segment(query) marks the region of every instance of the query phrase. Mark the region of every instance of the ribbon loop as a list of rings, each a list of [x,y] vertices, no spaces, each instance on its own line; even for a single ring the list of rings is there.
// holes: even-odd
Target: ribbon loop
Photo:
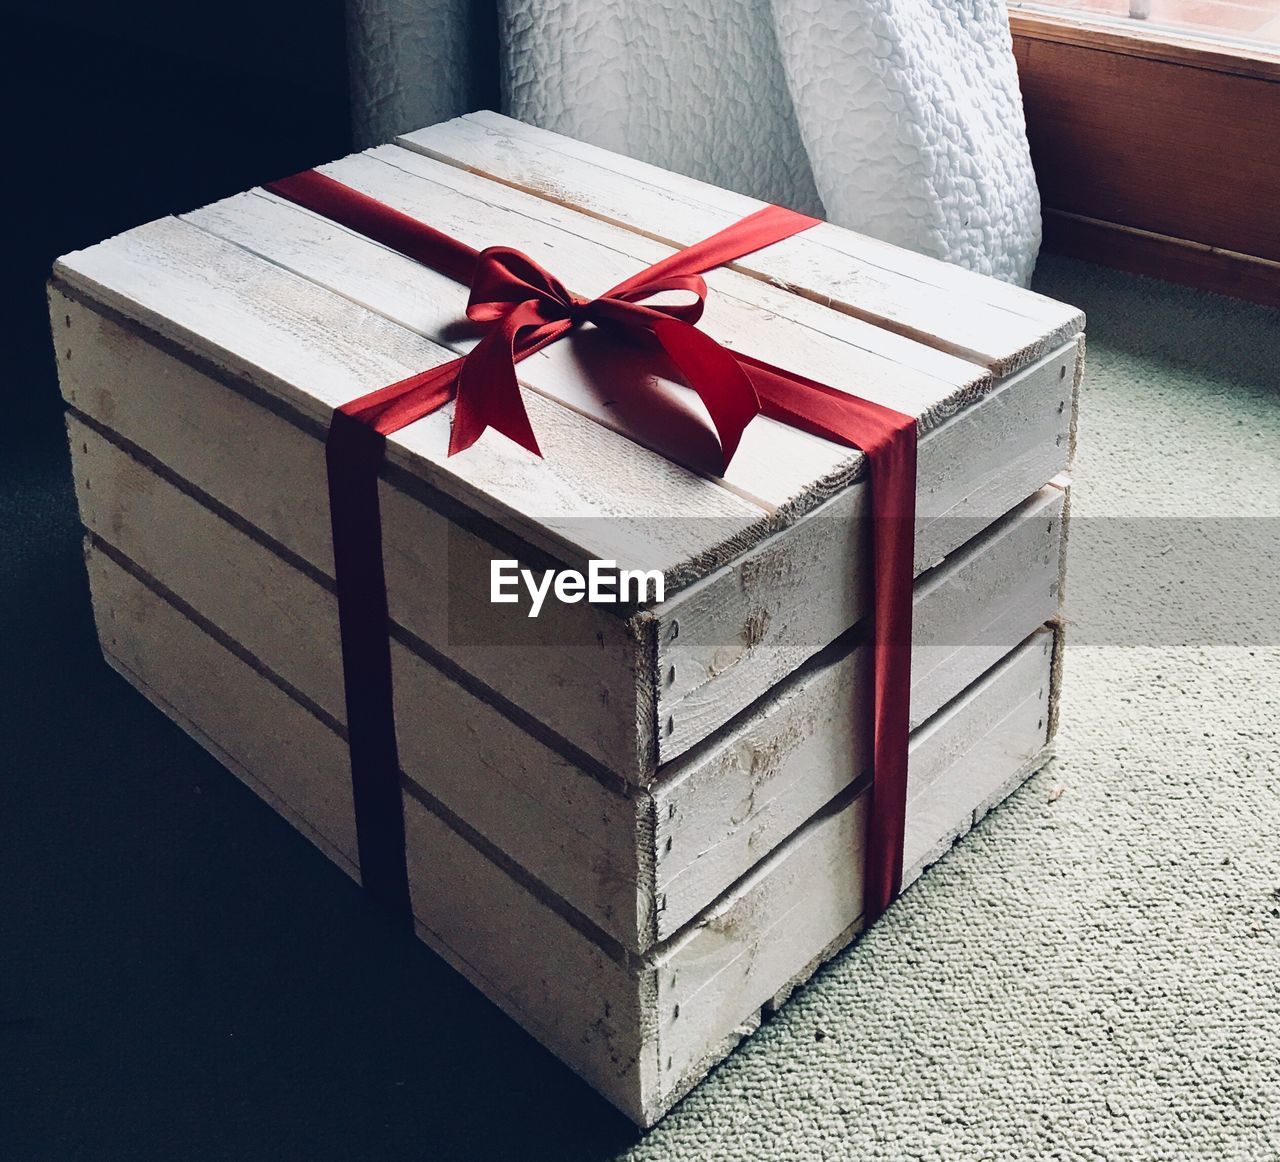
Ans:
[[[761,408],[748,376],[728,351],[693,326],[702,316],[707,293],[706,281],[697,273],[671,273],[648,280],[640,279],[590,301],[572,293],[552,274],[527,255],[511,247],[494,246],[480,252],[475,263],[467,309],[468,318],[492,327],[478,345],[460,361],[456,382],[456,403],[449,450],[450,456],[471,446],[487,428],[495,429],[540,456],[514,370],[516,361],[584,322],[653,334],[705,405],[720,442],[724,471],[733,457],[746,426]],[[648,301],[671,292],[692,297],[680,303],[655,303]]]
[[[557,278],[522,252],[508,247],[494,246],[480,252],[471,282],[467,314],[474,322],[489,323],[496,322],[528,301],[538,303],[546,321],[568,317],[574,311],[576,300]]]
[[[691,324],[696,324],[702,316],[708,291],[705,281],[698,274],[660,278],[645,282],[621,293],[611,292],[601,297],[596,303],[623,304],[642,306],[645,311],[667,316]],[[692,301],[676,303],[647,303],[643,301],[668,292],[681,292],[693,295]]]

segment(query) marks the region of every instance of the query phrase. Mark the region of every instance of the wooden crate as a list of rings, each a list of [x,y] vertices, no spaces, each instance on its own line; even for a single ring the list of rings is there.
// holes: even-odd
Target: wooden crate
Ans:
[[[699,406],[649,351],[589,332],[550,346],[518,367],[543,461],[493,435],[447,459],[448,412],[432,415],[391,438],[380,490],[413,912],[422,937],[634,1119],[651,1124],[786,991],[858,931],[870,751],[867,727],[853,713],[869,692],[865,495],[862,455],[758,417],[724,479],[711,473]],[[59,261],[49,295],[96,613],[107,659],[357,878],[322,439],[333,406],[466,350],[465,287],[260,190],[141,228]],[[1084,322],[1075,310],[824,225],[712,275],[703,329],[726,344],[919,416],[920,444],[906,878],[911,879],[1044,758],[1052,734],[1057,692],[1053,620],[1060,600],[1066,485]],[[583,292],[593,292],[755,208],[750,201],[488,114],[446,123],[323,170],[477,247],[500,241],[527,251]],[[487,600],[487,564],[495,556],[581,567],[595,557],[666,574],[667,600],[630,614],[549,602],[537,622]],[[610,385],[641,379],[643,407]]]

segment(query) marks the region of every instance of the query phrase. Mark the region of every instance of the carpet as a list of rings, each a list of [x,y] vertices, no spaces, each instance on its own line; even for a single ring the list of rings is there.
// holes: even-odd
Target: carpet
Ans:
[[[833,963],[627,1157],[638,1160],[706,1157],[820,1159],[1267,1159],[1280,1157],[1280,660],[1277,518],[1280,514],[1280,313],[1049,256],[1042,260],[1035,288],[1087,311],[1089,344],[1081,402],[1066,593],[1069,638],[1056,758],[915,885],[875,929]]]
[[[643,1137],[431,954],[376,913],[343,875],[103,666],[93,640],[66,458],[53,408],[44,408],[0,456],[0,628],[7,653],[0,677],[4,759],[0,795],[0,1153],[12,1159],[896,1159],[1262,1159],[1280,1156],[1280,653],[1277,531],[1280,505],[1280,313],[1060,259],[1042,259],[1037,287],[1088,311],[1090,346],[1082,397],[1067,605],[1071,623],[1057,759],[996,811],[647,1136]]]

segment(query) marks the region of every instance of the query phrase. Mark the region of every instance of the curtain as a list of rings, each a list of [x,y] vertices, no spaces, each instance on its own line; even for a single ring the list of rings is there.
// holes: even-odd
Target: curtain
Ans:
[[[553,0],[350,0],[352,75],[357,137],[368,143],[493,102],[514,117],[766,200],[780,202],[878,238],[1023,285],[1030,279],[1040,241],[1040,216],[1004,0]]]

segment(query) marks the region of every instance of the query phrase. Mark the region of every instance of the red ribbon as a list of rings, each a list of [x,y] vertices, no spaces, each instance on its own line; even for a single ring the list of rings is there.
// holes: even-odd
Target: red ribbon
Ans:
[[[514,365],[582,323],[653,335],[707,407],[727,467],[751,418],[759,414],[864,451],[870,473],[874,583],[873,779],[863,908],[868,924],[880,915],[900,890],[906,802],[916,467],[916,419],[725,348],[696,328],[708,291],[700,274],[814,226],[818,220],[770,205],[695,245],[670,255],[591,301],[577,297],[527,255],[505,246],[476,250],[386,205],[313,170],[268,185],[273,192],[472,287],[466,315],[489,328],[471,353],[361,397],[336,410],[327,443],[330,501],[361,873],[365,886],[408,916],[401,795],[392,710],[390,656],[377,484],[387,436],[454,399],[449,455],[468,448],[490,427],[540,456],[521,396]],[[671,290],[693,296],[675,307],[646,302]]]

